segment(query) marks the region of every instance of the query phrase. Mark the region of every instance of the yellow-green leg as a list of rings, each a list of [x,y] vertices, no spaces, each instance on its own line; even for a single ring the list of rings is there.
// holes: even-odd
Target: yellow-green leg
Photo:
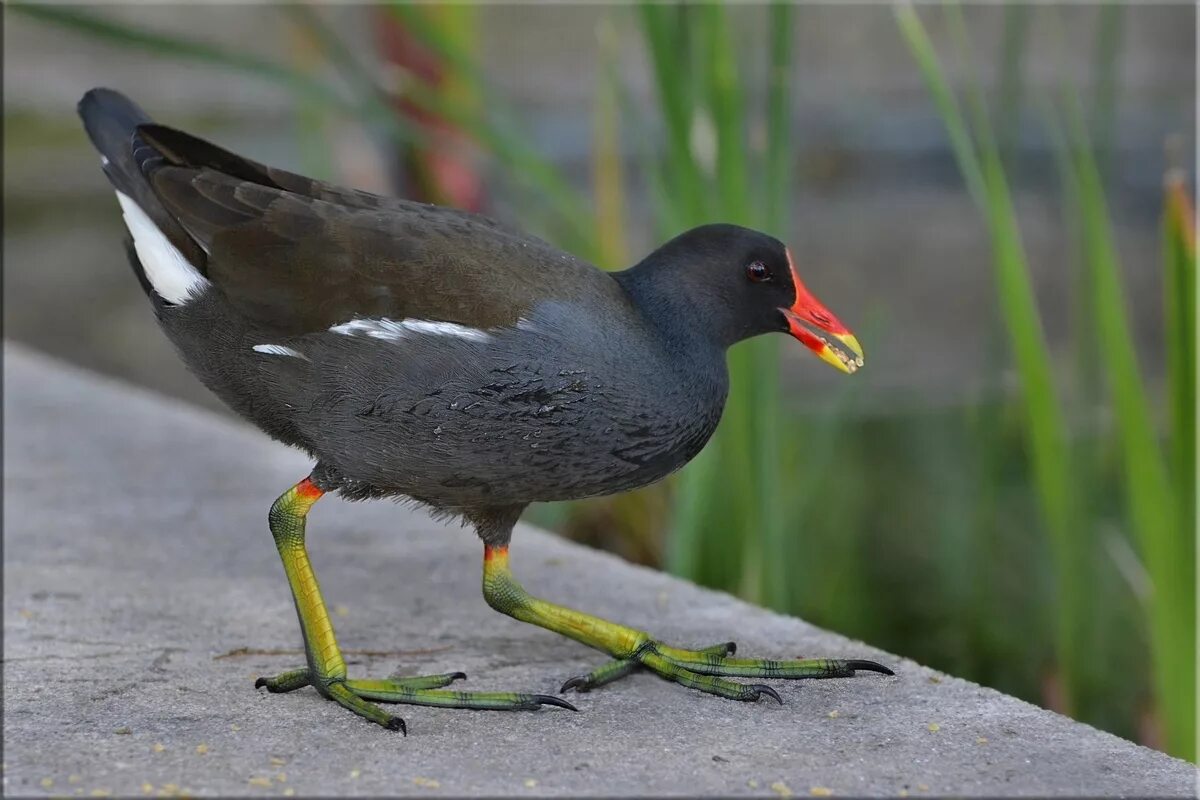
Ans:
[[[614,659],[586,675],[571,678],[561,688],[585,691],[613,682],[642,667],[683,685],[727,698],[746,701],[756,700],[765,695],[782,702],[775,690],[763,684],[743,684],[725,678],[736,677],[788,679],[850,677],[859,669],[891,675],[891,670],[873,661],[825,659],[771,660],[732,657],[737,645],[731,642],[695,650],[671,647],[652,638],[649,634],[531,596],[514,578],[509,567],[507,546],[485,545],[483,588],[485,599],[495,609],[515,618],[556,632],[611,655]]]
[[[305,547],[305,523],[307,513],[324,492],[307,477],[279,497],[273,505],[269,515],[270,526],[292,593],[301,627],[307,666],[257,680],[255,685],[274,693],[283,693],[310,686],[324,697],[390,730],[406,732],[404,721],[367,701],[461,708],[509,710],[533,709],[545,704],[575,710],[571,704],[549,695],[503,692],[464,692],[441,690],[454,681],[467,678],[460,672],[392,679],[348,679],[345,663],[335,637],[333,627]]]

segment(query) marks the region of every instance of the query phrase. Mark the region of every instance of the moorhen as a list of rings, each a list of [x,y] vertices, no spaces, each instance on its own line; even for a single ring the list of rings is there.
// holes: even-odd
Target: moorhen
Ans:
[[[268,520],[297,608],[308,664],[256,683],[274,693],[306,687],[389,729],[404,731],[404,722],[369,701],[484,709],[574,708],[559,698],[538,694],[444,690],[463,673],[380,680],[349,678],[305,545],[305,513],[326,492],[352,499],[403,497],[473,525],[484,544],[483,591],[487,603],[502,613],[562,634],[606,653],[614,660],[563,685],[583,692],[644,668],[691,688],[733,699],[781,698],[771,687],[727,679],[848,677],[860,669],[892,674],[886,667],[865,660],[774,660],[733,658],[733,643],[693,651],[668,646],[646,633],[533,597],[510,573],[507,550],[514,525],[528,504],[609,494],[649,484],[681,467],[700,451],[717,426],[728,391],[726,349],[747,337],[787,331],[833,366],[850,374],[864,363],[857,339],[803,286],[786,247],[768,235],[728,224],[709,224],[681,234],[624,272],[607,273],[538,239],[476,214],[342,188],[256,163],[183,132],[157,124],[118,91],[92,89],[77,108],[123,211],[129,259],[162,327],[192,371],[231,408],[273,437],[312,455],[313,471],[273,502]]]

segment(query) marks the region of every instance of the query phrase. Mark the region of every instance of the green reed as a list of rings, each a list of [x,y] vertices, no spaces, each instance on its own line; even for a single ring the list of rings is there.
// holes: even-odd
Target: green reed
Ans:
[[[1103,180],[1075,92],[1065,91],[1059,101],[1069,121],[1064,135],[1055,106],[1049,110],[1068,202],[1077,220],[1088,297],[1082,300],[1096,338],[1089,353],[1105,376],[1114,412],[1111,440],[1120,455],[1119,483],[1124,497],[1124,516],[1153,589],[1147,605],[1157,711],[1170,752],[1189,758],[1195,757],[1195,554],[1189,505],[1178,494],[1194,496],[1194,462],[1182,457],[1176,467],[1184,479],[1171,481],[1148,391],[1134,351]],[[959,167],[989,227],[998,300],[1020,379],[1025,431],[1045,527],[1052,544],[1056,610],[1055,643],[1067,710],[1076,712],[1096,669],[1089,659],[1089,631],[1095,625],[1096,607],[1105,604],[1094,579],[1092,520],[1078,498],[1097,494],[1079,481],[1089,473],[1080,469],[1031,287],[1029,271],[1003,165],[976,78],[967,78],[969,119],[962,114],[917,13],[911,6],[898,6],[898,24],[924,76],[953,143]],[[1194,360],[1194,332],[1189,332],[1181,301],[1170,298],[1179,311],[1166,332],[1176,371],[1183,373]],[[1195,266],[1180,258],[1179,232],[1168,226],[1168,276],[1184,290]],[[961,58],[971,51],[961,10],[956,4],[946,4],[946,15]],[[1195,409],[1182,398],[1170,400],[1176,432],[1187,435]],[[1172,385],[1172,394],[1185,393],[1185,374]],[[1111,85],[1101,84],[1100,97],[1111,97]],[[1103,26],[1102,35],[1113,41],[1111,28]]]

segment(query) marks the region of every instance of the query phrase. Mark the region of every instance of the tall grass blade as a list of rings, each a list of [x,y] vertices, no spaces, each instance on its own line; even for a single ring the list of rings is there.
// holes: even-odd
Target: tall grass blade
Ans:
[[[300,171],[304,174],[323,180],[330,181],[335,179],[332,154],[326,134],[326,127],[329,108],[327,104],[314,100],[308,94],[296,97],[295,120],[295,130],[300,156]],[[313,72],[322,61],[318,45],[307,32],[293,26],[289,31],[289,57],[296,69],[302,72]]]
[[[385,8],[419,37],[422,43],[453,68],[465,91],[489,103],[462,104],[454,95],[447,95],[416,79],[405,82],[405,97],[419,107],[435,114],[464,131],[496,158],[519,183],[535,190],[561,226],[557,232],[560,244],[586,259],[596,262],[603,257],[592,222],[592,214],[585,199],[557,168],[528,144],[528,136],[519,131],[511,112],[494,98],[495,92],[488,92],[483,73],[473,55],[466,50],[463,38],[453,35],[453,26],[439,25],[429,12],[439,9],[392,1]]]
[[[897,21],[939,110],[970,192],[980,205],[989,228],[998,301],[1021,383],[1021,399],[1025,429],[1039,501],[1052,545],[1057,583],[1056,624],[1056,647],[1068,709],[1074,705],[1075,691],[1084,673],[1081,639],[1087,624],[1086,583],[1079,567],[1087,557],[1079,539],[1071,497],[1070,465],[1065,424],[1053,379],[1053,372],[1030,279],[1027,262],[1000,155],[975,78],[968,80],[968,97],[978,148],[951,92],[925,29],[913,8],[908,4],[896,7]],[[962,53],[971,51],[958,5],[947,4],[951,30]]]
[[[1110,2],[1099,5],[1097,12],[1099,16],[1093,61],[1094,82],[1090,124],[1093,136],[1095,158],[1102,177],[1107,175],[1111,161],[1115,126],[1119,67],[1120,69],[1124,29],[1125,5],[1121,2]]]
[[[1169,410],[1171,465],[1183,531],[1190,530],[1196,521],[1196,447],[1197,443],[1196,302],[1197,292],[1196,271],[1195,214],[1182,170],[1173,167],[1166,177],[1165,210],[1163,222],[1165,331],[1167,354],[1167,387]]]
[[[600,253],[587,204],[578,191],[569,183],[560,170],[530,147],[522,138],[482,115],[450,102],[424,83],[413,82],[406,87],[406,97],[422,109],[432,112],[464,131],[499,161],[517,181],[536,190],[561,224],[560,244],[586,259],[594,261],[599,259]]]
[[[968,61],[968,102],[978,139],[988,195],[988,213],[997,270],[999,300],[1021,381],[1025,421],[1039,500],[1051,538],[1056,582],[1056,653],[1060,663],[1065,711],[1076,714],[1089,677],[1087,654],[1092,616],[1088,613],[1088,567],[1091,552],[1073,500],[1071,459],[1068,447],[1068,432],[1055,385],[1049,350],[1042,329],[1016,216],[977,77]],[[945,9],[961,56],[972,51],[959,3],[947,3]]]
[[[786,231],[789,207],[789,196],[791,173],[791,150],[792,144],[790,118],[789,78],[792,67],[792,46],[794,34],[792,26],[793,7],[785,2],[771,5],[768,12],[768,34],[770,38],[767,109],[767,135],[764,176],[766,202],[763,217],[767,229],[782,237]]]
[[[645,2],[639,5],[642,35],[647,44],[667,138],[665,153],[675,202],[681,206],[688,226],[698,224],[705,217],[706,197],[702,175],[693,150],[692,131],[695,120],[695,99],[689,71],[678,66],[692,57],[693,45],[690,26],[697,10],[688,7]]]
[[[975,145],[955,97],[950,87],[925,28],[910,2],[902,2],[893,7],[899,28],[920,70],[946,130],[958,166],[972,198],[981,211],[985,209],[987,192],[980,163],[975,151]]]
[[[1177,521],[1176,540],[1181,560],[1195,566],[1193,533],[1197,524],[1197,442],[1196,303],[1197,299],[1195,213],[1181,170],[1173,168],[1167,177],[1164,221],[1166,337],[1168,350],[1167,373],[1172,473],[1176,495]],[[1184,685],[1187,672],[1175,676],[1181,696],[1172,695],[1165,701],[1175,705],[1175,718],[1168,723],[1168,740],[1174,754],[1195,761],[1200,760],[1196,742],[1195,717],[1187,714],[1188,709],[1195,708],[1195,696],[1188,697],[1187,690],[1195,691],[1195,684]],[[1187,657],[1186,643],[1179,643],[1179,656]],[[1193,638],[1190,651],[1194,675],[1195,642]],[[1194,638],[1196,632],[1194,615],[1188,632]],[[1196,590],[1194,570],[1190,578],[1193,597]]]
[[[201,63],[242,73],[284,86],[297,93],[328,104],[346,113],[362,117],[365,111],[349,102],[333,89],[301,71],[251,55],[192,39],[157,32],[109,19],[99,14],[70,7],[14,2],[7,5],[13,11],[44,22],[123,47],[134,48],[168,59]]]
[[[1023,106],[1025,77],[1023,73],[1031,23],[1035,7],[1024,3],[1007,3],[1003,9],[1003,19],[1002,56],[1000,74],[998,139],[1000,143],[1002,162],[1010,172],[1015,166],[1015,152],[1018,146]]]
[[[1093,301],[1103,363],[1110,388],[1123,464],[1122,480],[1131,523],[1154,588],[1150,601],[1150,622],[1158,712],[1165,729],[1169,751],[1179,755],[1194,758],[1195,742],[1195,541],[1190,528],[1182,531],[1170,480],[1154,428],[1152,410],[1141,375],[1123,297],[1119,265],[1104,196],[1103,181],[1091,147],[1076,96],[1065,97],[1074,181],[1073,195],[1079,204],[1085,235],[1086,259],[1092,272]]]
[[[666,137],[659,199],[664,205],[661,212],[685,228],[701,224],[712,215],[711,191],[693,146],[693,128],[706,99],[693,84],[693,70],[681,69],[679,63],[703,63],[707,53],[700,54],[699,9],[646,3],[638,7],[642,36],[648,51]],[[734,590],[743,571],[742,524],[737,510],[720,499],[730,493],[721,490],[722,481],[732,468],[729,460],[738,454],[726,441],[729,415],[704,449],[673,481],[674,496],[667,546],[667,567],[675,573],[711,586]],[[664,235],[675,235],[680,230],[666,230]]]
[[[745,342],[729,351],[730,391],[718,436],[722,450],[722,473],[709,491],[712,495],[722,490],[725,516],[723,529],[710,525],[705,533],[723,550],[741,547],[742,574],[738,586],[740,594],[763,603],[766,599],[763,485],[765,467],[756,447],[760,440],[760,425],[770,422],[761,418],[761,382],[771,377],[757,374],[754,342]],[[715,139],[713,171],[715,180],[711,212],[714,219],[747,224],[752,213],[748,207],[748,166],[745,142],[743,102],[725,8],[715,4],[694,7],[694,33],[704,69],[700,73],[701,118],[709,119]]]
[[[625,127],[630,133],[625,141],[633,141],[637,168],[634,173],[642,178],[650,201],[648,205],[656,211],[651,224],[655,240],[663,241],[687,227],[684,210],[673,194],[669,175],[664,159],[659,157],[654,140],[652,127],[634,97],[615,73],[615,64],[611,84],[616,94],[620,114],[625,123]]]
[[[762,584],[764,601],[776,609],[789,610],[792,606],[792,589],[789,579],[789,565],[795,562],[785,556],[795,551],[791,540],[796,534],[791,524],[800,518],[789,514],[780,498],[788,493],[783,477],[795,474],[784,470],[782,429],[784,418],[780,393],[780,362],[778,337],[761,337],[753,346],[753,373],[749,378],[757,384],[759,426],[753,444],[765,473],[758,478],[764,482],[755,499],[762,507],[761,536],[764,551]],[[762,207],[761,226],[781,238],[786,238],[791,170],[789,80],[792,64],[792,6],[779,2],[769,7],[767,21],[769,42],[766,124],[767,138],[763,165],[765,201]]]
[[[596,233],[601,256],[598,264],[606,270],[627,267],[629,259],[624,220],[624,212],[626,205],[620,135],[621,120],[615,67],[619,43],[610,17],[601,21],[598,31],[601,68],[598,73],[597,80],[593,130],[593,177]]]
[[[378,86],[375,78],[333,31],[321,20],[312,6],[298,3],[281,6],[281,10],[293,23],[307,34],[310,39],[354,88],[373,118],[382,119],[397,116],[388,102],[387,94]]]
[[[707,106],[716,136],[716,203],[720,220],[746,225],[751,222],[752,213],[748,190],[748,163],[745,130],[744,93],[738,80],[738,62],[731,37],[730,22],[723,7],[717,3],[695,7],[707,68],[703,76]]]

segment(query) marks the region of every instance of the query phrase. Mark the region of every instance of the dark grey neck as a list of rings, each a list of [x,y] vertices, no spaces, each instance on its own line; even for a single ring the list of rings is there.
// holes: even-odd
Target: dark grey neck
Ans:
[[[643,263],[613,275],[672,353],[696,364],[717,365],[724,371],[726,349],[733,343],[723,325],[728,309],[716,307],[715,298],[706,297],[696,298],[686,296],[678,290],[678,286],[664,279],[663,268]]]
[[[677,440],[667,451],[671,454],[669,470],[677,469],[699,452],[718,425],[729,390],[729,376],[725,356],[728,345],[705,317],[705,312],[688,299],[666,290],[661,274],[656,278],[640,265],[612,275],[629,296],[645,321],[650,334],[656,338],[668,355],[673,376],[663,376],[654,389],[652,402],[661,406],[660,417],[687,421],[676,425]]]

